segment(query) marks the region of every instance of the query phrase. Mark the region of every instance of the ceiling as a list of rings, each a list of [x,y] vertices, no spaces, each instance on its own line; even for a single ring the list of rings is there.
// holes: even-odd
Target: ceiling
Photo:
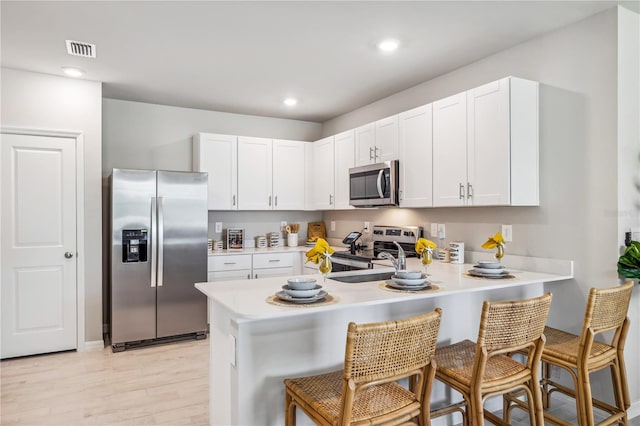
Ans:
[[[526,40],[620,4],[637,11],[640,1],[408,1],[290,1],[286,2],[210,1],[46,1],[4,1],[0,2],[1,22],[1,62],[4,67],[61,75],[63,66],[76,66],[86,71],[85,79],[103,82],[103,97],[219,111],[322,122],[435,77]],[[65,43],[67,39],[96,44],[97,59],[88,59],[67,55]],[[375,44],[385,36],[400,40],[400,48],[392,54],[381,54]],[[296,107],[287,107],[282,102],[288,95],[300,99]]]

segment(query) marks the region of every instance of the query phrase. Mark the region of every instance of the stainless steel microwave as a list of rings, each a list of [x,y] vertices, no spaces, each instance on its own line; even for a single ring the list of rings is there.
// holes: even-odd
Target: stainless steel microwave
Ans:
[[[358,207],[396,206],[399,204],[398,195],[398,160],[394,160],[349,169],[350,205]]]

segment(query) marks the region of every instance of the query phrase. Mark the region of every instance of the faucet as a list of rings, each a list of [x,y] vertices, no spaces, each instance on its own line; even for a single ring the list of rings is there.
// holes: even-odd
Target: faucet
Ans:
[[[378,254],[378,258],[390,260],[396,270],[406,270],[406,255],[404,251],[400,245],[396,241],[392,242],[398,247],[398,259],[394,258],[394,256],[387,252],[381,252]]]
[[[398,247],[398,265],[397,269],[400,270],[406,270],[406,256],[405,252],[399,243],[395,241],[392,242]]]

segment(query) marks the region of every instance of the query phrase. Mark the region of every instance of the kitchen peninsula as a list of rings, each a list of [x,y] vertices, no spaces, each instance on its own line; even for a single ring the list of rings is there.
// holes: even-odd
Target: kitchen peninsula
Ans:
[[[502,260],[514,277],[506,279],[484,279],[465,276],[472,264],[433,263],[429,269],[434,290],[421,292],[392,291],[384,287],[384,281],[345,283],[328,278],[323,286],[332,298],[330,302],[313,305],[280,306],[267,302],[287,282],[283,277],[239,281],[199,283],[195,286],[209,297],[211,308],[209,315],[210,329],[210,425],[279,425],[284,423],[284,378],[317,374],[341,368],[348,322],[375,322],[408,317],[442,307],[443,315],[438,341],[443,344],[467,338],[476,339],[482,300],[507,300],[537,296],[551,290],[544,287],[545,283],[566,281],[573,277],[573,262],[510,256]],[[432,401],[446,401],[445,389],[435,386]],[[419,260],[409,259],[407,268],[420,269]],[[302,413],[298,418],[298,424],[305,424],[308,420]],[[471,252],[470,261],[477,260]]]

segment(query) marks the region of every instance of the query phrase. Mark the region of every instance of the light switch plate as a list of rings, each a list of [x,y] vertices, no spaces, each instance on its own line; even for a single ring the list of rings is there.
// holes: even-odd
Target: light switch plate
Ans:
[[[443,239],[447,236],[446,235],[445,224],[438,224],[437,226],[437,230],[438,238]]]
[[[502,226],[501,233],[503,237],[505,242],[512,242],[513,238],[512,231],[512,225],[507,225],[503,224]]]
[[[438,224],[436,223],[431,223],[430,232],[430,236],[435,238],[438,234]]]
[[[371,232],[370,231],[370,222],[366,221],[364,223],[363,229],[365,233]]]
[[[222,231],[222,222],[215,222],[215,232],[217,233],[221,233]]]
[[[330,221],[330,229],[331,231],[335,231],[336,229],[336,225],[335,221]]]

